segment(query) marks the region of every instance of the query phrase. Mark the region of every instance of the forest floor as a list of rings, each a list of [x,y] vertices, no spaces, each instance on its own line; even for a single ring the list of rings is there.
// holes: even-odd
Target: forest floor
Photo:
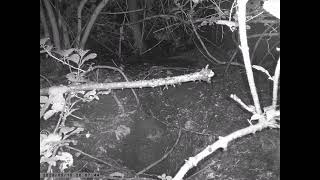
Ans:
[[[72,114],[82,119],[71,117],[66,121],[68,126],[83,127],[85,132],[74,137],[79,142],[74,147],[92,156],[81,154],[74,155],[74,166],[67,171],[74,172],[98,172],[106,177],[115,172],[121,173],[128,177],[143,170],[148,166],[160,159],[168,152],[173,149],[163,160],[142,174],[142,177],[153,178],[164,173],[173,176],[190,156],[194,156],[206,147],[216,141],[219,136],[224,136],[249,125],[248,120],[251,116],[230,98],[230,94],[235,94],[248,104],[252,104],[244,70],[237,67],[230,67],[228,72],[224,74],[224,67],[216,67],[212,69],[215,73],[211,83],[203,82],[190,82],[175,86],[135,89],[141,104],[138,106],[131,89],[115,90],[110,94],[101,96],[100,100],[87,103],[80,103],[75,107],[79,109]],[[226,151],[217,151],[202,161],[187,174],[188,179],[238,180],[243,179],[280,179],[280,129],[265,129],[260,132],[246,136],[231,142]],[[159,64],[139,63],[126,66],[123,72],[132,80],[161,78],[186,74],[198,71],[202,68],[190,67],[181,67]],[[263,107],[271,105],[271,86],[266,77],[258,77],[258,94]],[[99,78],[114,81],[124,81],[120,74],[109,70],[100,70]],[[41,120],[40,129],[50,130],[54,128],[57,121],[53,119],[46,121]],[[46,167],[42,164],[39,171],[44,171]],[[84,135],[90,133],[89,139]],[[76,154],[75,151],[70,150],[71,154]],[[58,79],[53,81],[62,84]],[[182,135],[178,136],[180,130]]]

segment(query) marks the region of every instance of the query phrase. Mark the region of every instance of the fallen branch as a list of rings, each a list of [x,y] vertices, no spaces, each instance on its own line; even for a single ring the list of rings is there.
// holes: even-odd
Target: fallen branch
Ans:
[[[157,79],[145,80],[126,82],[122,82],[100,83],[93,83],[95,82],[85,84],[65,86],[55,86],[47,88],[41,89],[40,90],[40,95],[46,95],[50,94],[49,92],[57,91],[62,92],[58,90],[63,88],[63,94],[64,93],[78,91],[86,91],[95,89],[98,90],[110,90],[115,89],[136,88],[151,87],[153,88],[159,86],[168,86],[170,85],[175,86],[175,84],[181,84],[179,83],[201,80],[210,83],[211,77],[215,76],[212,70],[208,69],[208,64],[205,69],[204,67],[201,71],[189,74],[172,77],[163,78]]]
[[[119,72],[128,83],[129,81],[129,80],[122,70],[116,67],[108,66],[96,66],[94,67],[85,73],[86,74],[89,72],[93,71],[94,69],[98,69],[102,68],[111,69]],[[139,99],[135,91],[133,90],[135,89],[131,89],[131,90],[135,97],[137,102],[137,105],[141,104],[140,103]]]
[[[274,128],[276,124],[275,123],[274,121],[262,121],[258,123],[242,129],[236,131],[224,137],[219,137],[219,140],[212,144],[207,147],[202,151],[195,156],[194,157],[190,157],[180,169],[173,179],[171,180],[178,180],[182,179],[187,172],[192,168],[196,166],[203,159],[211,154],[217,150],[221,148],[226,151],[228,143],[235,139],[242,137],[246,135],[253,134],[258,131],[260,131],[264,129],[269,127]]]

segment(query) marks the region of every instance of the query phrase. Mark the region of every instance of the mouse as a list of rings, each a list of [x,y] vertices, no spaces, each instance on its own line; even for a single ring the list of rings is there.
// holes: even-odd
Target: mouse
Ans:
[[[164,128],[162,124],[156,120],[154,119],[142,119],[137,122],[136,127],[137,136],[140,137],[148,139],[155,142],[156,141],[157,141],[161,138],[164,133]]]

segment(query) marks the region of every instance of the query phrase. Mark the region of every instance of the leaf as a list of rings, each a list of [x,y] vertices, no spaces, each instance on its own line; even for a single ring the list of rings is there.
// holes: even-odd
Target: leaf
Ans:
[[[124,178],[125,175],[122,173],[119,172],[115,172],[111,174],[108,176],[113,177]]]
[[[44,163],[45,162],[52,166],[56,166],[56,160],[57,162],[56,158],[52,157],[53,158],[47,158],[49,157],[42,156],[40,159],[40,163]]]
[[[65,126],[61,127],[59,133],[67,134],[72,131],[76,129],[76,127],[72,127]]]
[[[65,91],[65,88],[61,88],[63,89],[61,90],[60,91],[58,87],[57,90],[52,90],[49,92],[50,96],[49,94],[49,99],[52,103],[52,107],[51,108],[53,112],[50,111],[49,115],[48,113],[48,116],[51,115],[50,118],[54,113],[63,111],[64,109],[65,104],[66,104],[65,100],[63,96],[63,92]]]
[[[41,144],[43,141],[45,139],[49,136],[45,134],[40,134],[40,153],[41,151]]]
[[[97,57],[97,54],[95,53],[90,53],[90,54],[83,58],[82,63],[83,63],[91,59],[93,59]]]
[[[205,20],[203,21],[202,21],[200,25],[199,26],[199,27],[204,26],[206,26],[208,23],[209,22]]]
[[[120,125],[120,127],[119,125],[115,131],[116,136],[117,140],[121,140],[122,138],[130,134],[131,130],[130,128],[124,125]]]
[[[68,74],[64,76],[69,80],[67,81],[74,82],[77,80],[77,76],[76,72],[70,72],[72,73],[68,73]]]
[[[98,100],[99,100],[99,96],[98,98],[97,93],[95,89],[92,90],[88,92],[84,95],[85,100],[89,102],[95,99]]]
[[[88,131],[85,136],[87,137],[85,138],[89,138],[91,135]]]
[[[73,48],[69,48],[71,49],[57,51],[55,52],[64,57],[68,57],[71,53],[75,51],[75,49]]]
[[[61,163],[59,167],[60,171],[62,172],[66,169],[72,166],[73,164],[73,157],[70,153],[66,152],[61,152],[60,154],[56,156],[57,159],[61,161]]]
[[[98,94],[105,95],[107,95],[111,93],[111,89],[107,89],[109,90],[103,91],[98,92]]]
[[[79,152],[76,152],[75,155],[77,157],[78,157],[83,153]]]
[[[47,136],[40,136],[40,155],[42,155],[46,157],[51,157],[51,154],[52,156],[56,144],[60,143],[62,137],[58,134],[54,133],[52,133]]]
[[[172,177],[170,176],[165,175],[167,174],[162,174],[161,176],[157,176],[159,179],[164,180],[172,180]]]
[[[50,51],[54,48],[52,47],[54,46],[50,45],[46,47],[46,49],[48,52],[52,52]]]
[[[53,110],[50,110],[46,112],[43,117],[44,119],[45,120],[46,120],[53,116],[57,111]]]
[[[51,38],[44,38],[40,39],[40,45],[45,45],[45,43]]]
[[[79,62],[80,58],[78,54],[73,54],[67,58],[69,60],[77,64],[79,64]]]
[[[93,96],[97,94],[95,89],[92,90],[87,92],[84,96],[86,98],[90,97],[88,96]]]
[[[250,121],[251,119],[251,121],[258,120],[264,117],[263,115],[257,114],[253,114],[251,117]]]
[[[77,72],[72,72],[70,73],[69,73],[65,76],[68,80],[69,81],[73,83],[80,83],[87,82],[89,81],[82,76],[84,75],[80,73],[80,74],[75,73]],[[76,93],[80,93],[84,94],[84,92],[83,91],[80,91]]]
[[[47,111],[44,116],[44,119],[47,119],[51,117],[54,113],[59,112],[64,110],[64,107],[66,103],[64,98],[63,95],[67,90],[67,87],[59,86],[61,87],[54,87],[50,88],[48,93],[49,95],[49,101],[50,101],[52,105],[51,110]]]
[[[79,51],[78,49],[78,54],[82,57],[83,57],[91,50],[84,50],[80,49]]]
[[[56,97],[52,102],[52,109],[58,112],[63,111],[64,107],[66,103],[64,98],[63,97],[63,96],[60,97],[56,96]]]
[[[202,1],[200,0],[191,0],[196,4],[197,4]]]
[[[49,101],[47,100],[50,99],[46,96],[40,96],[40,104],[43,104]]]

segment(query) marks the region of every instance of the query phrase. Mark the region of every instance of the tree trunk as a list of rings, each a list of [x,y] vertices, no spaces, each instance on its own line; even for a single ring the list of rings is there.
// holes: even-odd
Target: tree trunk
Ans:
[[[130,14],[129,12],[130,22],[133,23],[130,27],[133,32],[134,43],[134,47],[139,50],[139,54],[141,54],[144,50],[145,52],[146,47],[143,41],[143,40],[140,23],[135,23],[139,21],[139,12],[131,12]],[[138,1],[136,0],[128,0],[128,9],[129,11],[133,11],[138,9]]]
[[[61,11],[65,11],[62,8],[60,0],[55,0],[55,8],[57,16],[58,24],[58,28],[60,32],[59,33],[62,37],[61,41],[61,45],[60,43],[62,49],[69,49],[70,47],[70,43],[69,36],[67,28],[66,23],[62,15],[61,16]]]
[[[78,7],[77,12],[77,17],[78,21],[77,28],[77,35],[75,43],[76,43],[75,46],[78,47],[79,47],[81,38],[82,26],[82,11],[84,7],[84,6],[87,2],[87,0],[81,0],[81,1]]]
[[[57,50],[61,50],[60,40],[59,35],[59,31],[57,26],[56,19],[54,14],[50,3],[49,0],[43,0],[45,6],[48,14],[49,20],[51,25],[53,40],[55,46]]]
[[[40,38],[48,37],[46,38],[50,37],[49,29],[47,24],[43,8],[41,1],[41,0],[40,1],[40,20],[44,30],[44,37],[42,37]]]
[[[62,27],[63,43],[64,47],[62,48],[67,49],[71,48],[70,42],[68,29],[67,28],[66,23],[62,18],[62,16],[59,16],[59,19],[60,17],[62,22],[61,27]]]
[[[102,0],[96,8],[91,16],[87,26],[81,39],[80,46],[80,48],[84,49],[86,43],[90,33],[95,21],[97,18],[99,14],[108,2],[110,0]],[[128,0],[130,1],[132,0]]]

